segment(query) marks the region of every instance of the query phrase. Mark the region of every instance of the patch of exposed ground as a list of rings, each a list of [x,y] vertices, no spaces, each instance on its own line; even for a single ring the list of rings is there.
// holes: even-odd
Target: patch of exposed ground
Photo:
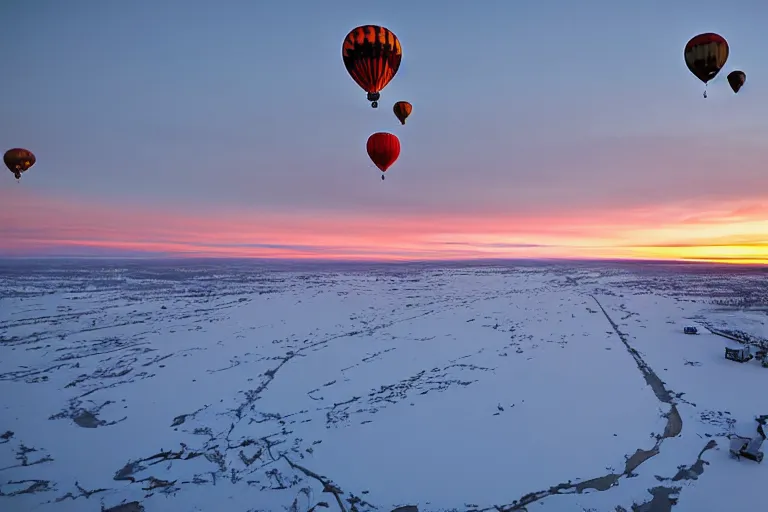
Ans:
[[[126,503],[117,505],[109,508],[101,507],[101,512],[145,512],[145,509],[143,505],[137,501],[136,501]]]
[[[652,500],[639,504],[632,505],[632,512],[671,512],[672,508],[677,502],[682,486],[658,486],[647,490],[652,496]],[[683,480],[696,480],[704,471],[705,466],[710,463],[702,459],[705,452],[716,447],[718,443],[714,440],[710,440],[700,452],[695,462],[689,466],[682,466],[678,467],[678,471],[671,479],[658,476],[654,477],[661,482],[679,482]]]

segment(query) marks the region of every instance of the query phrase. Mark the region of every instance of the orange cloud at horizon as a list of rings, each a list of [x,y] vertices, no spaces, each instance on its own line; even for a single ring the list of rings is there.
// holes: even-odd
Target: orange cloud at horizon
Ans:
[[[43,256],[55,254],[134,255],[139,254],[190,257],[238,257],[373,260],[441,260],[487,258],[588,258],[689,260],[768,264],[768,200],[711,204],[684,203],[643,208],[510,216],[433,214],[429,215],[398,214],[388,215],[323,213],[223,212],[212,214],[182,214],[183,209],[86,203],[70,198],[49,197],[24,190],[0,190],[0,254],[10,256]]]

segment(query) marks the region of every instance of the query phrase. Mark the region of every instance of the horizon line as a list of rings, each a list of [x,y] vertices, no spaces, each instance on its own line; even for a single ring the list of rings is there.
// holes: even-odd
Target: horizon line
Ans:
[[[83,260],[92,261],[113,261],[194,262],[227,261],[267,263],[340,264],[411,265],[416,264],[484,264],[535,263],[621,263],[711,266],[748,267],[768,268],[768,262],[737,258],[720,258],[716,259],[686,258],[651,259],[643,258],[602,258],[598,257],[566,258],[551,257],[535,258],[518,257],[514,258],[486,258],[482,257],[453,259],[429,259],[405,258],[391,259],[325,258],[302,257],[298,258],[285,258],[212,256],[130,255],[117,255],[113,256],[99,255],[7,255],[0,255],[0,261],[75,261]]]

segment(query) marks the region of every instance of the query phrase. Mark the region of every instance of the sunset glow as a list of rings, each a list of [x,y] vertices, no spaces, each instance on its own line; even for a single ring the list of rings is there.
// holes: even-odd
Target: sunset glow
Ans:
[[[506,217],[434,215],[389,216],[321,214],[295,215],[245,211],[214,215],[187,216],[157,207],[132,208],[127,205],[82,204],[75,200],[45,197],[22,190],[3,190],[0,195],[5,206],[0,214],[0,253],[7,256],[92,255],[108,256],[201,257],[381,260],[440,260],[490,258],[585,258],[688,260],[768,264],[768,202],[745,204],[723,204],[716,208],[698,205],[598,212],[579,216],[566,212],[550,217]]]

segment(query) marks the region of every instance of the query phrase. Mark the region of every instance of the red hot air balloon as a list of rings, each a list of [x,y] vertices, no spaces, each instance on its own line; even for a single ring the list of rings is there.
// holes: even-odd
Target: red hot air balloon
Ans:
[[[384,173],[395,163],[399,156],[401,148],[399,139],[394,134],[383,132],[378,132],[373,134],[368,138],[367,145],[367,151],[369,156],[375,165]],[[382,180],[384,180],[384,176],[382,173]]]

